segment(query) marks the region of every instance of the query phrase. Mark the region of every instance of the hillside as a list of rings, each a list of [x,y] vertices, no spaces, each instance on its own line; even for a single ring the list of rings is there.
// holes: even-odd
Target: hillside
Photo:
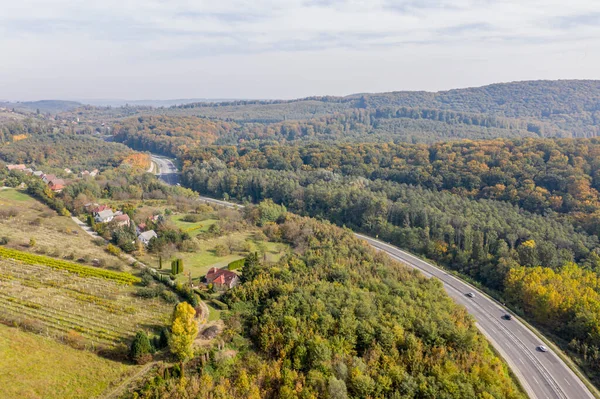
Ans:
[[[37,101],[9,102],[0,102],[0,108],[14,109],[18,111],[31,112],[37,112],[54,114],[75,109],[83,105],[82,104],[74,101],[56,100],[41,100]]]

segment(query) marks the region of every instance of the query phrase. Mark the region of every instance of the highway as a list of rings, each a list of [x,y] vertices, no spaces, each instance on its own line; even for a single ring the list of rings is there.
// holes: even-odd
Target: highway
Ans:
[[[578,377],[551,349],[547,352],[540,352],[537,347],[544,343],[523,324],[515,318],[507,320],[502,317],[508,312],[499,304],[470,285],[431,264],[393,246],[370,237],[354,233],[357,237],[365,241],[376,249],[385,252],[393,258],[409,266],[419,270],[427,276],[439,279],[450,297],[459,304],[463,305],[474,318],[479,329],[505,360],[524,388],[531,399],[583,399],[595,398]],[[172,161],[164,158],[153,157],[154,161],[158,164],[161,172],[158,176],[170,184],[176,184],[178,179],[176,168]],[[241,207],[243,206],[206,197],[198,197],[202,201],[228,207]],[[475,298],[469,298],[466,294],[470,292],[475,293]]]

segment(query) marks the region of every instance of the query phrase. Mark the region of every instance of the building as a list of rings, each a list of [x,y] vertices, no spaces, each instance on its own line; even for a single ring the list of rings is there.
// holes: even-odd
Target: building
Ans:
[[[97,223],[107,223],[111,221],[115,218],[116,214],[110,208],[98,212],[94,212],[94,218]]]
[[[154,230],[150,230],[139,234],[137,239],[145,245],[148,245],[150,241],[152,238],[156,238],[158,237],[156,232]]]
[[[41,177],[45,174],[42,171],[34,171],[33,174],[34,176],[42,178]]]
[[[65,188],[66,184],[63,179],[53,179],[48,183],[48,187],[53,191],[56,192],[60,192]]]
[[[58,178],[54,175],[50,174],[43,174],[42,177],[42,181],[47,184],[52,181]]]
[[[117,223],[117,225],[122,227],[125,226],[129,225],[131,220],[130,219],[129,215],[125,214],[121,214],[114,216],[113,220]]]
[[[215,289],[229,289],[235,287],[239,282],[239,276],[235,273],[231,271],[223,269],[219,269],[213,266],[208,272],[205,277],[208,284],[212,283]]]

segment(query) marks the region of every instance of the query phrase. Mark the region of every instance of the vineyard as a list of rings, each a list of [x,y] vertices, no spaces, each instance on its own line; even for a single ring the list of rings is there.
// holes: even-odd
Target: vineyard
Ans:
[[[42,265],[57,269],[64,270],[78,275],[82,277],[96,277],[111,280],[121,284],[132,284],[140,281],[140,279],[128,273],[116,272],[88,266],[85,266],[70,262],[41,255],[37,255],[16,250],[3,247],[0,247],[0,258],[13,259],[31,265]]]
[[[20,326],[25,329],[63,341],[76,341],[77,346],[93,349],[114,347],[121,343],[127,344],[138,329],[142,328],[146,330],[165,325],[172,307],[159,299],[143,299],[135,296],[135,288],[129,285],[136,277],[123,273],[117,273],[78,265],[60,261],[56,263],[48,262],[49,258],[23,253],[23,256],[15,256],[12,250],[1,248],[0,253],[0,321],[6,324]],[[109,273],[97,275],[96,271]]]

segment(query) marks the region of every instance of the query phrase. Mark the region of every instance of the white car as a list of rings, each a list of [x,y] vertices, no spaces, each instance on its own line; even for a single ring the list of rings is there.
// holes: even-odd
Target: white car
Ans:
[[[475,297],[475,294],[472,292],[470,292],[466,294],[468,297],[473,298]]]
[[[547,352],[548,350],[548,348],[543,345],[539,345],[538,348],[539,351],[543,352]]]

